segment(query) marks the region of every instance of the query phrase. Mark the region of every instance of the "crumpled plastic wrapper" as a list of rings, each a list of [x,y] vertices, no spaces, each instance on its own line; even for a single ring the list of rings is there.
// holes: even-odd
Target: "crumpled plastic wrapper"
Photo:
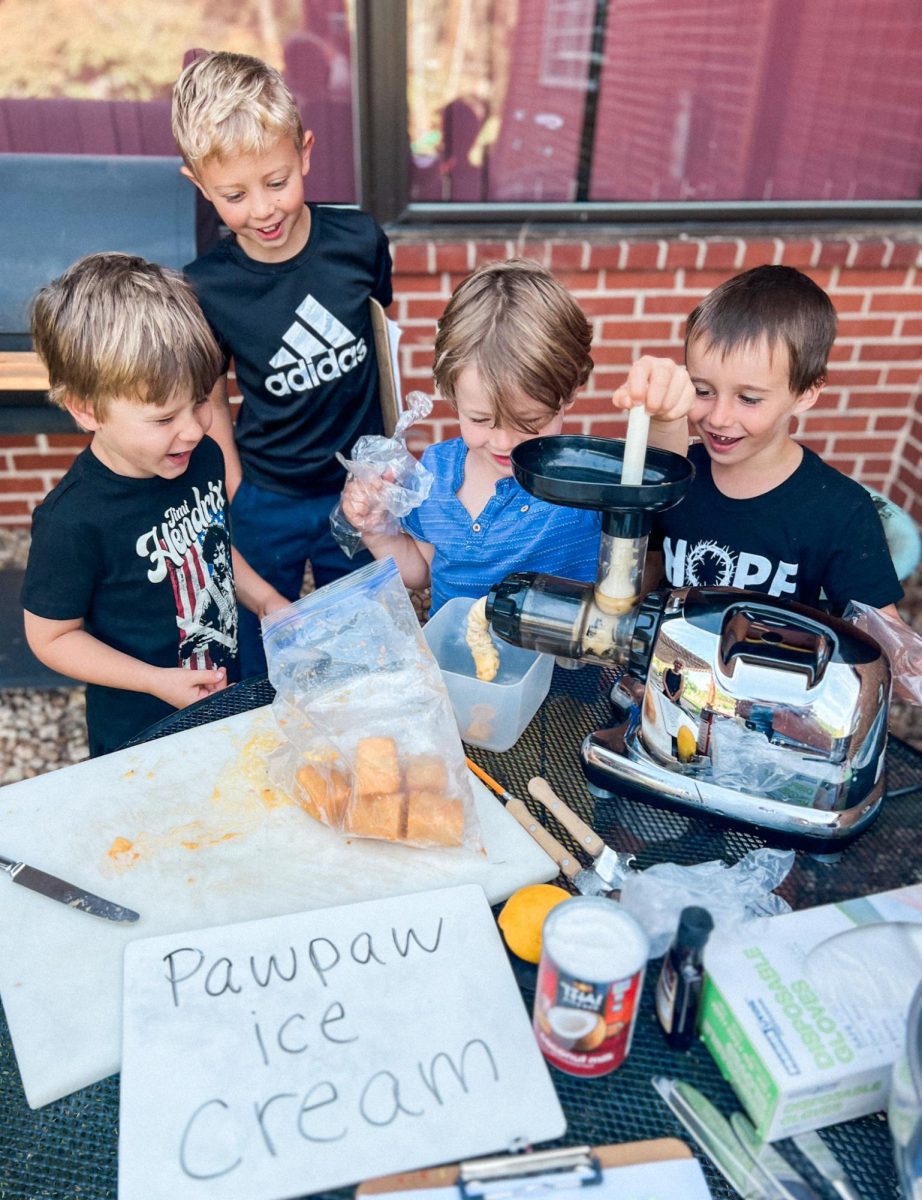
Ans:
[[[892,693],[894,698],[922,706],[922,636],[900,621],[887,614],[856,601],[851,601],[845,610],[844,618],[876,640],[889,660],[893,682]]]
[[[719,860],[688,866],[671,863],[656,864],[644,870],[627,873],[621,885],[621,904],[641,924],[650,941],[650,959],[665,954],[675,935],[682,909],[688,906],[698,906],[707,909],[714,921],[715,929],[727,929],[752,918],[777,915],[792,911],[790,905],[773,891],[785,880],[795,861],[795,852],[764,848],[749,853],[732,867]]]
[[[350,560],[362,546],[364,532],[392,535],[400,531],[402,518],[428,498],[433,482],[432,474],[408,450],[405,436],[408,429],[431,412],[432,398],[417,390],[408,395],[405,410],[397,422],[393,436],[365,435],[357,440],[348,459],[338,452],[336,457],[348,472],[347,480],[366,489],[369,499],[374,499],[375,513],[358,528],[346,518],[340,501],[331,513],[330,522],[334,537]]]

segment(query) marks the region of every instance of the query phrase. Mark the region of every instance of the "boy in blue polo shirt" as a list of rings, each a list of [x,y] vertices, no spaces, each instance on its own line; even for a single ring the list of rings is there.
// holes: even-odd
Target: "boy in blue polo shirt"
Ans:
[[[596,575],[600,533],[600,513],[552,505],[527,493],[513,477],[510,455],[518,444],[533,437],[559,434],[574,398],[592,370],[590,325],[573,297],[540,265],[521,259],[483,265],[457,288],[438,324],[433,375],[439,391],[457,410],[461,436],[426,448],[421,461],[435,476],[429,498],[403,520],[403,531],[393,535],[376,533],[378,500],[375,488],[350,479],[341,498],[344,515],[363,535],[363,541],[375,558],[393,557],[408,589],[432,587],[431,614],[454,596],[482,597],[494,583],[513,571],[537,571],[590,582]],[[632,367],[629,396],[665,421],[688,409],[692,392],[686,372],[665,360],[641,359]]]

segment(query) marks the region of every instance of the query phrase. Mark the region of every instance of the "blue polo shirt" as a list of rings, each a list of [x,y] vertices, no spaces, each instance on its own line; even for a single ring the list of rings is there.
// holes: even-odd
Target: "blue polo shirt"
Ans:
[[[431,615],[452,597],[465,596],[476,598],[487,593],[491,585],[514,571],[534,571],[585,581],[595,580],[602,520],[598,512],[557,506],[531,496],[512,478],[499,479],[494,494],[477,518],[470,515],[456,495],[463,482],[467,448],[461,437],[427,447],[421,462],[433,473],[433,486],[426,501],[402,520],[404,529],[417,539],[431,544],[436,548],[431,566],[432,590]]]

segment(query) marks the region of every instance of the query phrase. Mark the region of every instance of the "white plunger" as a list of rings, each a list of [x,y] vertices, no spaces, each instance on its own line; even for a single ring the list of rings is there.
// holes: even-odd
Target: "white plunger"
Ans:
[[[598,580],[595,590],[596,603],[602,611],[614,615],[626,612],[637,602],[639,581],[634,578],[633,564],[635,560],[636,540],[632,538],[612,538],[609,560],[603,576]],[[643,406],[635,406],[629,412],[620,482],[622,486],[642,486],[650,419],[649,414]]]
[[[643,406],[635,406],[629,411],[621,477],[620,483],[624,486],[642,486],[650,419],[650,415]]]

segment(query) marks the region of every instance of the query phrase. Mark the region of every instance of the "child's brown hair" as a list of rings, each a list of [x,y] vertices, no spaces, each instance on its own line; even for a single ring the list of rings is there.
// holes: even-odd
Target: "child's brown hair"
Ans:
[[[63,408],[69,398],[90,405],[97,420],[105,420],[108,402],[117,397],[161,407],[179,393],[207,397],[223,369],[223,358],[190,285],[180,274],[135,256],[118,253],[100,253],[84,257],[39,291],[32,305],[32,336],[36,351],[48,369],[50,381],[49,398]]]
[[[695,340],[724,354],[766,341],[770,353],[777,347],[785,347],[788,353],[789,386],[793,394],[800,395],[815,385],[825,382],[829,354],[836,335],[836,312],[828,295],[809,277],[792,267],[763,265],[747,271],[724,282],[707,295],[689,316],[686,324],[685,351]]]
[[[548,419],[571,402],[577,389],[585,383],[594,365],[590,353],[592,334],[588,321],[572,295],[540,264],[522,258],[483,265],[457,287],[439,321],[435,346],[434,377],[441,394],[453,403],[458,376],[466,367],[474,367],[499,424],[521,429],[514,404],[524,396],[548,408]]]

